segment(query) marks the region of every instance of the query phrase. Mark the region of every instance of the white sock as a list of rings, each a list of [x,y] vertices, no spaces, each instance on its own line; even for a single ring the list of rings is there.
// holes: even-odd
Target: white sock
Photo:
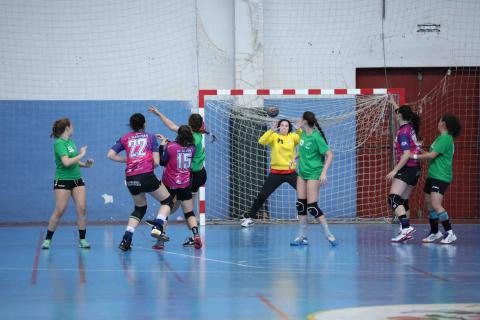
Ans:
[[[162,221],[166,221],[167,215],[163,214],[158,214],[156,218],[162,220]]]
[[[306,237],[307,233],[308,222],[308,218],[307,215],[299,215],[299,235],[303,237]]]
[[[135,229],[134,227],[128,226],[126,227],[126,231],[133,233],[134,233]]]
[[[332,235],[329,229],[328,223],[325,221],[326,222],[322,223],[322,226],[324,230],[324,232],[327,237]]]

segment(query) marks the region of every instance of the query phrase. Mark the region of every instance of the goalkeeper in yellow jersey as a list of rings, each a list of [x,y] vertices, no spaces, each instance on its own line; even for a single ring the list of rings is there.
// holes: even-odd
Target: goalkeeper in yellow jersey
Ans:
[[[293,127],[292,123],[286,119],[282,119],[277,123],[273,122],[271,129],[264,133],[259,139],[260,144],[270,146],[271,152],[270,159],[270,173],[265,181],[261,190],[254,202],[249,212],[245,214],[241,222],[241,227],[248,227],[254,223],[252,218],[256,218],[257,212],[269,196],[281,185],[286,182],[296,189],[296,182],[297,176],[295,170],[296,146],[299,144],[300,138],[298,134],[292,131]]]

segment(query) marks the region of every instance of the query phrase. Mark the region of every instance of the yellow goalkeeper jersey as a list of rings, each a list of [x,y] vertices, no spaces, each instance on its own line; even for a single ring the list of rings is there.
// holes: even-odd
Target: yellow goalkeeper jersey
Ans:
[[[268,130],[259,138],[258,142],[263,145],[269,145],[271,149],[271,161],[270,159],[271,171],[273,173],[284,173],[293,172],[295,169],[295,164],[289,168],[289,165],[292,160],[296,158],[296,147],[300,141],[300,137],[298,133],[294,132],[289,133],[286,135],[282,135],[273,131],[274,130]]]

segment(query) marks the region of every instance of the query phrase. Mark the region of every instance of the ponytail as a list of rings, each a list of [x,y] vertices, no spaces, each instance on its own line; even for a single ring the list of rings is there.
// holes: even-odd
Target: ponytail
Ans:
[[[411,123],[414,129],[416,135],[419,140],[421,140],[420,135],[420,131],[421,121],[420,117],[417,113],[413,111],[410,105],[402,105],[398,110],[398,111],[401,115],[403,119]]]
[[[71,121],[67,118],[62,118],[57,120],[53,123],[52,130],[52,131],[50,135],[51,138],[59,138],[65,131],[67,127],[71,126]]]
[[[309,127],[316,127],[319,131],[325,141],[325,142],[328,146],[328,143],[324,132],[320,126],[316,118],[314,113],[310,111],[307,111],[303,113],[302,119],[306,121]]]
[[[324,139],[326,144],[328,145],[328,142],[324,132],[320,126],[316,118],[314,122],[315,124],[315,125],[321,134],[323,138]]]
[[[205,124],[201,115],[196,113],[192,114],[191,114],[188,120],[189,125],[194,133],[195,132],[210,135],[211,139],[211,142],[214,142],[216,140],[216,136],[212,134],[208,131],[205,128]]]

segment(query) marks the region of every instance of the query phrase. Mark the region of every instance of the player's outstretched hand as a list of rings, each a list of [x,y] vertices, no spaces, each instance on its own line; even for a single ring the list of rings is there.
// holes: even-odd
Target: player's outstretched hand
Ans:
[[[164,135],[160,134],[156,134],[156,136],[155,134],[156,138],[160,140],[160,144],[162,145],[165,145],[168,141],[168,140]]]
[[[80,149],[79,154],[81,159],[86,154],[88,146],[82,146]]]
[[[296,164],[296,159],[292,159],[289,164],[288,169],[292,169]]]
[[[320,185],[323,185],[327,182],[327,178],[326,174],[322,173],[320,177]]]
[[[158,109],[154,106],[150,106],[148,109],[148,112],[153,113],[157,115],[161,114],[160,113]]]
[[[393,170],[391,172],[387,174],[386,179],[387,181],[391,181],[395,176],[397,173],[397,171]]]
[[[302,118],[298,118],[300,119],[296,120],[294,124],[297,129],[300,129],[302,125]]]
[[[278,128],[278,122],[276,121],[272,121],[271,126],[271,130],[275,132],[276,132],[276,131]]]
[[[89,159],[85,162],[85,167],[89,168],[93,166],[94,162],[95,161],[91,158]]]

